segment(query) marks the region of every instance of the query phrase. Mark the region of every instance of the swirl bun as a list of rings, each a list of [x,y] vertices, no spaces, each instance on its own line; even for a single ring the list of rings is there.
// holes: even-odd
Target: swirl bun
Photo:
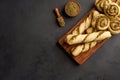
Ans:
[[[106,14],[109,18],[113,19],[118,16],[119,16],[120,12],[120,8],[119,8],[118,4],[114,3],[109,3],[111,4],[107,4],[104,9],[105,16]]]
[[[110,25],[108,29],[111,33],[112,34],[116,34],[120,33],[120,21],[116,21],[114,20],[110,22]]]

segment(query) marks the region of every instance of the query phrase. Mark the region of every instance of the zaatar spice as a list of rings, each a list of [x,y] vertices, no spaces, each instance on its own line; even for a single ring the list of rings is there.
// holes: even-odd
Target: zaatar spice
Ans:
[[[77,16],[80,12],[80,5],[77,1],[73,0],[70,1],[65,4],[65,12],[68,16],[73,17]]]

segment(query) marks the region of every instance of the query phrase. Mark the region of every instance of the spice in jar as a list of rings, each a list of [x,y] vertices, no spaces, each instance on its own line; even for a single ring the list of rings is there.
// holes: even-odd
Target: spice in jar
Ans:
[[[75,1],[76,0],[72,0],[68,2],[65,4],[65,12],[68,16],[73,17],[77,16],[80,12],[80,6],[79,2]]]

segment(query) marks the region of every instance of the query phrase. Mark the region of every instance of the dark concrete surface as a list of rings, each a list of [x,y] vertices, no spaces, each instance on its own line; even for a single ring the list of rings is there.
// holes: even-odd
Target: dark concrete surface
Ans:
[[[64,5],[68,0],[0,0],[0,80],[120,80],[120,34],[114,36],[109,40],[91,57],[83,64],[81,65],[77,65],[70,57],[65,54],[67,54],[57,43],[61,36],[65,34],[75,23],[93,7],[94,0],[79,0],[79,1],[81,5],[81,11],[80,15],[74,18],[70,18],[64,15],[63,9]],[[66,27],[64,28],[59,28],[56,22],[56,17],[53,11],[54,7],[58,7],[64,16],[66,23]]]

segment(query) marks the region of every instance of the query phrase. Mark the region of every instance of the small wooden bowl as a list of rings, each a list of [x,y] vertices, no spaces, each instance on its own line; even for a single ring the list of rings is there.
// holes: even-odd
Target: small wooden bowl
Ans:
[[[65,9],[64,7],[65,11],[65,12],[68,16],[73,17],[77,16],[80,12],[80,6],[79,2],[78,2],[74,0],[71,0],[65,4]]]

